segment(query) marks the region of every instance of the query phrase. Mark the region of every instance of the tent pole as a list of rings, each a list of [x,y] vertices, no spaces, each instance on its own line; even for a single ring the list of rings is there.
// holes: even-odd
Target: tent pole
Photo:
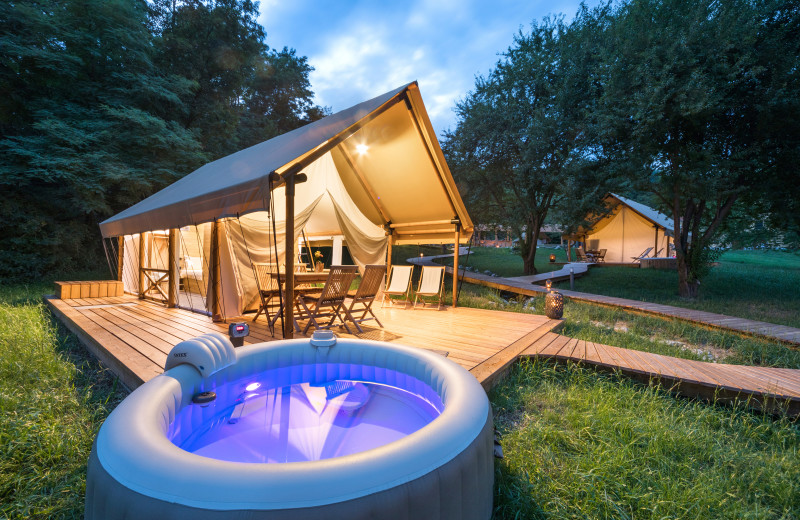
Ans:
[[[388,277],[390,273],[392,265],[392,252],[394,239],[394,235],[390,231],[388,243],[387,258],[387,268],[386,272],[387,278],[387,284],[388,282]]]
[[[212,226],[210,261],[210,265],[209,269],[211,278],[212,296],[212,321],[221,323],[224,319],[221,310],[221,282],[220,278],[221,274],[220,263],[220,240],[221,224],[220,220],[215,219]]]
[[[170,309],[176,307],[179,272],[177,264],[178,260],[177,250],[178,242],[178,230],[174,228],[169,230],[168,261],[168,268],[169,272],[168,279],[168,300],[167,305]]]
[[[117,276],[117,280],[122,282],[123,278],[123,272],[124,250],[124,235],[118,237],[118,253]]]
[[[295,189],[295,174],[285,177],[286,214],[285,221],[285,285],[283,333],[284,339],[292,339],[294,331],[294,318],[293,314],[295,297],[294,292],[294,247],[295,221],[294,217]]]
[[[459,250],[460,228],[460,224],[455,224],[455,236],[453,267],[453,290],[452,307],[456,309],[458,297],[458,270]]]
[[[144,299],[144,271],[142,270],[144,266],[145,254],[145,246],[146,232],[139,233],[139,264],[138,291],[139,299]]]

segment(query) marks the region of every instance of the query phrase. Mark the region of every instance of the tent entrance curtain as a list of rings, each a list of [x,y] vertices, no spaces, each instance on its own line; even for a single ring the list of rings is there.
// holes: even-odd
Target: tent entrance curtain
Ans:
[[[388,238],[383,228],[366,217],[353,200],[342,182],[330,152],[304,169],[309,181],[296,185],[294,225],[294,255],[299,253],[298,244],[304,230],[308,236],[317,235],[342,236],[354,261],[362,272],[366,264],[385,264],[388,245]],[[235,316],[251,310],[256,310],[260,302],[252,262],[267,262],[285,266],[286,253],[285,187],[279,187],[271,193],[275,220],[275,243],[273,239],[272,221],[268,212],[260,211],[224,221],[225,243],[221,250],[227,252],[227,258],[221,258],[224,308],[226,316]]]

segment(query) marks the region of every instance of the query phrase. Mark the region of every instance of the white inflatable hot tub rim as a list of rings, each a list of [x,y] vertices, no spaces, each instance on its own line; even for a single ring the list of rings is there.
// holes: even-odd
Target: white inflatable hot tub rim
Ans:
[[[259,364],[260,370],[317,363],[346,363],[387,368],[415,377],[430,386],[442,399],[445,408],[442,414],[423,428],[399,440],[377,448],[346,456],[318,461],[274,464],[228,462],[200,456],[181,450],[167,438],[167,428],[183,405],[187,406],[193,394],[203,389],[203,378],[193,366],[180,365],[149,381],[130,394],[109,416],[98,433],[96,451],[98,460],[108,474],[132,491],[157,499],[188,506],[219,510],[260,509],[287,509],[318,506],[354,499],[395,487],[425,475],[451,461],[472,443],[485,427],[489,410],[488,398],[474,376],[457,364],[435,353],[398,344],[352,339],[339,339],[337,345],[324,355],[311,346],[308,339],[262,343],[236,349],[236,362],[210,378],[223,377],[229,372],[237,373],[245,365]],[[259,363],[261,356],[268,362],[268,367]]]

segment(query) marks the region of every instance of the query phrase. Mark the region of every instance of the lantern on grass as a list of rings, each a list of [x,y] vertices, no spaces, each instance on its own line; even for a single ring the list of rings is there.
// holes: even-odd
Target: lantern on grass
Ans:
[[[545,301],[545,313],[548,318],[555,319],[561,319],[563,315],[563,310],[564,300],[563,295],[556,291],[551,291],[547,293]]]
[[[554,263],[556,259],[556,255],[554,254],[550,254],[549,259],[550,263]]]

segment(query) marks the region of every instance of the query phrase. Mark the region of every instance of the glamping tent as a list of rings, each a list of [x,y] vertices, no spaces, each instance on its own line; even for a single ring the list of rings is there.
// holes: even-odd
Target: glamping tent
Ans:
[[[393,244],[467,242],[474,229],[448,168],[423,103],[416,81],[390,92],[208,164],[99,225],[112,263],[128,293],[159,299],[168,304],[209,313],[219,320],[239,315],[258,306],[259,300],[253,263],[273,262],[283,267],[289,288],[298,250],[319,239],[346,244],[355,264],[386,264]]]
[[[610,211],[600,217],[586,218],[590,222],[595,221],[590,227],[579,229],[576,233],[563,236],[568,239],[583,242],[588,250],[606,249],[605,262],[632,263],[633,259],[649,248],[653,248],[647,256],[669,256],[669,246],[673,231],[673,224],[669,217],[647,206],[621,196],[611,193],[603,199]]]

